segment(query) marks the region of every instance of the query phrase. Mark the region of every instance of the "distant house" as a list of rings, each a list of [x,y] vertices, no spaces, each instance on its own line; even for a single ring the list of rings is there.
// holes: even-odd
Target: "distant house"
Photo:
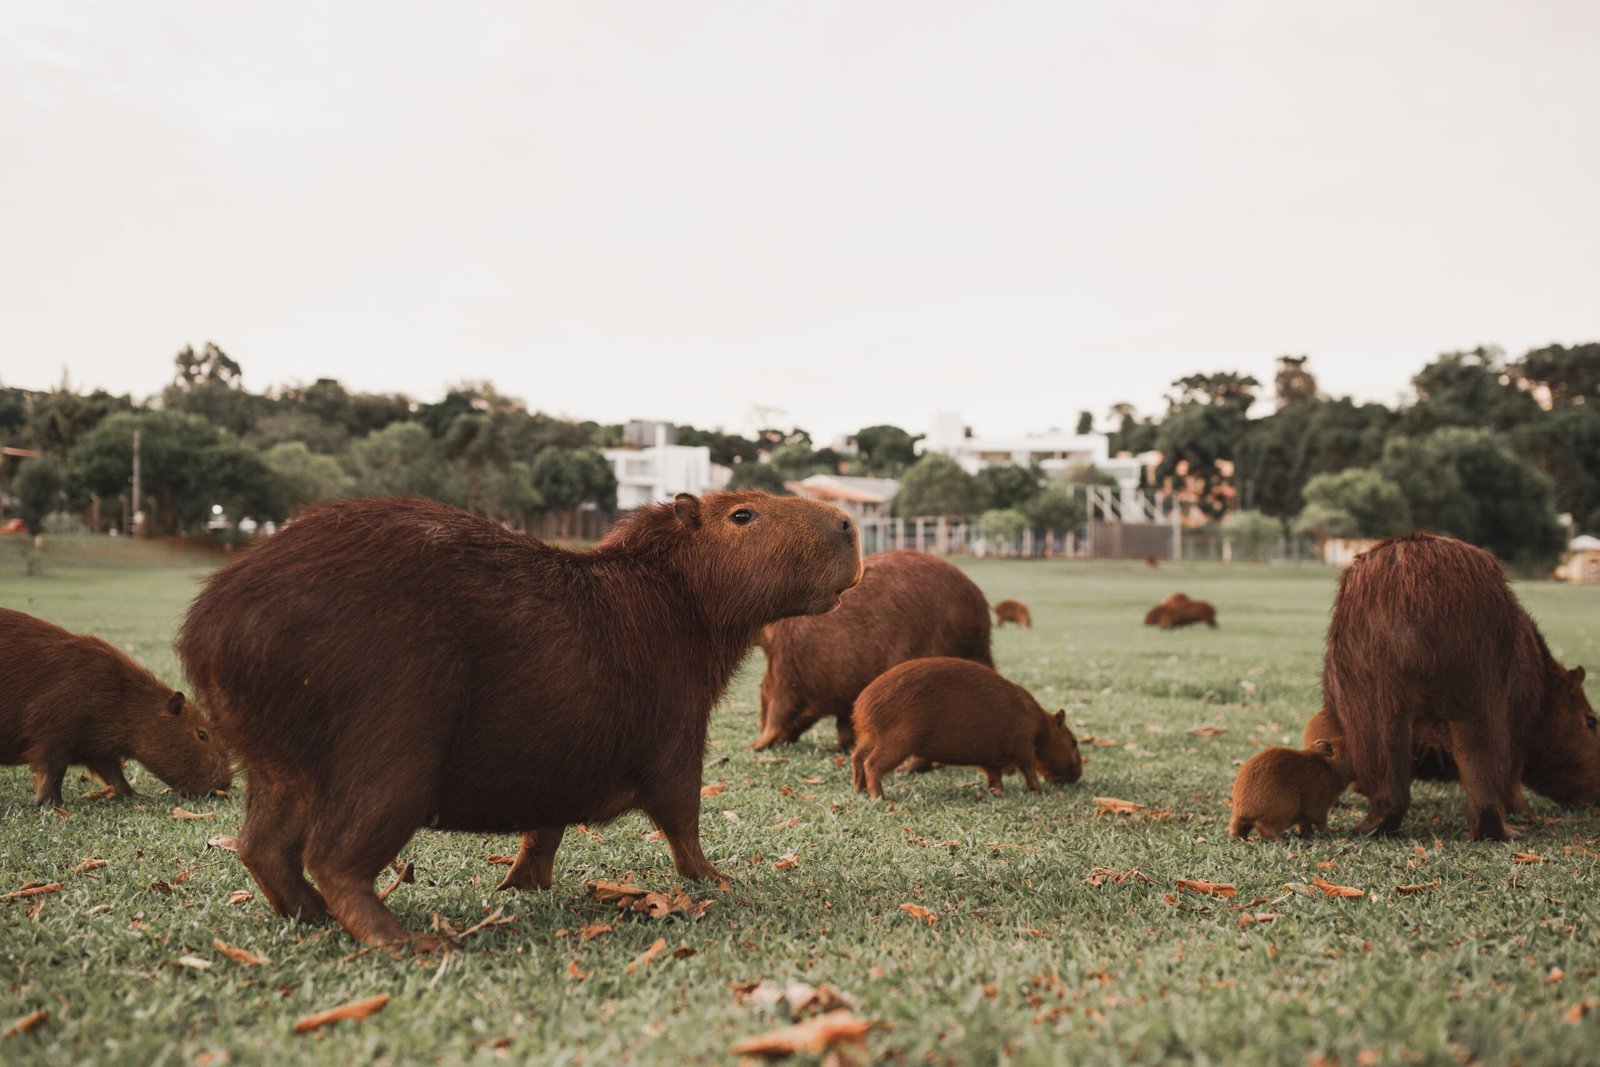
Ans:
[[[1137,488],[1142,464],[1138,458],[1111,457],[1108,434],[1078,434],[1055,431],[1004,437],[968,437],[959,414],[940,412],[933,417],[927,435],[914,445],[920,454],[936,453],[948,455],[972,475],[989,466],[1006,465],[1028,466],[1036,463],[1047,476],[1059,476],[1077,468],[1092,466],[1111,475],[1126,488]]]
[[[1557,578],[1573,583],[1600,583],[1600,539],[1586,534],[1571,540],[1561,565],[1557,570]]]
[[[785,487],[797,496],[831,503],[858,518],[876,518],[889,516],[893,498],[899,490],[899,482],[892,479],[816,474],[800,481],[786,482]]]
[[[657,443],[648,447],[608,449],[602,453],[611,464],[618,483],[617,506],[619,510],[627,510],[654,502],[672,499],[676,494],[685,492],[698,495],[725,487],[731,474],[730,469],[711,463],[709,447],[701,446],[684,446],[668,443],[670,427],[665,422],[651,425]]]

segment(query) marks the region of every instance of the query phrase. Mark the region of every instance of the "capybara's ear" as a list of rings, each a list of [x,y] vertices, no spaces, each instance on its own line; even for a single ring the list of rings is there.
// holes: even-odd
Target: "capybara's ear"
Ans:
[[[1313,750],[1325,756],[1332,756],[1334,753],[1334,746],[1330,740],[1326,739],[1317,739],[1312,746]]]
[[[702,524],[701,513],[701,504],[698,498],[688,493],[678,493],[674,499],[674,512],[680,523],[692,530],[698,530]]]
[[[1586,677],[1586,671],[1583,666],[1579,666],[1568,672],[1569,679],[1574,686],[1582,686]]]
[[[1058,711],[1054,717],[1058,725],[1065,726],[1065,711],[1063,709]]]
[[[180,691],[176,691],[172,693],[167,702],[167,707],[169,712],[176,715],[182,713],[185,700],[184,694]]]

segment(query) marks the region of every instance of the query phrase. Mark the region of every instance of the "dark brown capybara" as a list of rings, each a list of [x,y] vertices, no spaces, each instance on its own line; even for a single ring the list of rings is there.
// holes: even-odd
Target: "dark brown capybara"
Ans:
[[[550,886],[556,849],[568,824],[606,821],[637,807],[662,828],[680,875],[698,880],[721,877],[699,848],[699,814],[703,750],[711,708],[764,625],[780,617],[831,611],[861,572],[856,524],[832,505],[756,492],[728,492],[636,508],[588,552],[560,550],[455,508],[422,500],[352,500],[311,511],[214,574],[192,606],[177,648],[246,769],[249,785],[239,853],[275,910],[309,919],[331,914],[355,937],[374,944],[400,940],[406,932],[373,892],[373,881],[419,827],[478,832],[525,831],[522,852],[503,886]]]
[[[122,797],[136,793],[123,774],[122,759],[132,757],[177,791],[198,796],[228,787],[232,779],[227,752],[199,708],[128,656],[98,636],[70,632],[54,624],[15,610],[0,610],[0,764],[28,764],[34,774],[37,805],[61,805],[63,779],[69,764],[84,765]]]
[[[853,749],[852,710],[857,695],[880,674],[910,659],[937,656],[961,658],[992,667],[990,615],[987,600],[976,584],[948,561],[921,552],[901,550],[868,556],[860,583],[842,599],[839,610],[822,617],[787,619],[765,627],[758,641],[768,661],[760,686],[759,737],[753,748],[794,741],[819,720],[832,716],[837,724],[840,750]]]
[[[901,663],[874,680],[856,698],[853,717],[857,741],[852,760],[854,789],[881,799],[881,778],[910,756],[948,764],[975,765],[984,769],[991,792],[1001,792],[1003,771],[1020,769],[1030,790],[1040,789],[1039,774],[1054,782],[1074,782],[1082,775],[1082,762],[1075,737],[1065,723],[1065,711],[1049,715],[1026,690],[1001,677],[995,670],[965,659],[932,656]]]
[[[1211,628],[1217,628],[1215,609],[1210,603],[1191,599],[1181,592],[1172,594],[1148,612],[1144,621],[1144,625],[1154,625],[1163,630],[1178,628],[1203,621]]]
[[[1417,533],[1387,539],[1356,558],[1341,576],[1329,626],[1323,678],[1324,704],[1349,746],[1359,789],[1369,797],[1369,811],[1355,829],[1363,834],[1396,832],[1408,809],[1417,752],[1430,749],[1451,761],[1467,794],[1471,838],[1506,840],[1505,809],[1514,806],[1518,781],[1561,804],[1600,801],[1600,744],[1596,717],[1583,690],[1584,668],[1567,671],[1553,658],[1541,634],[1511,592],[1501,565],[1487,552],[1449,537]]]
[[[1160,564],[1158,558],[1153,555],[1148,555],[1144,558],[1147,566],[1153,569],[1159,569]]]
[[[1315,830],[1326,830],[1328,811],[1354,778],[1348,752],[1341,738],[1315,740],[1304,752],[1275,746],[1259,752],[1243,765],[1233,785],[1232,814],[1229,831],[1234,838],[1247,839],[1253,829],[1269,840],[1291,826],[1297,826],[1303,835]]]
[[[1008,622],[1014,623],[1031,629],[1031,615],[1027,606],[1021,602],[1013,599],[1006,599],[994,605],[995,623],[996,627],[1003,625]]]

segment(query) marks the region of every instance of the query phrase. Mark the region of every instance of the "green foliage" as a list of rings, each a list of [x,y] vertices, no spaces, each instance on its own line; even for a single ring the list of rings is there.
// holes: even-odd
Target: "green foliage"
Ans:
[[[838,473],[837,455],[830,449],[815,452],[808,443],[798,442],[779,444],[771,451],[769,465],[786,480],[797,481],[817,473],[834,474]]]
[[[1414,435],[1449,426],[1484,428],[1499,432],[1539,418],[1542,412],[1532,396],[1518,387],[1498,348],[1481,346],[1470,351],[1444,353],[1411,379],[1419,400],[1403,413],[1407,427]]]
[[[1591,342],[1570,347],[1558,344],[1531,350],[1509,369],[1525,386],[1542,388],[1548,391],[1552,405],[1557,409],[1575,405],[1600,405],[1600,342]]]
[[[1013,509],[1023,506],[1040,492],[1042,473],[1036,466],[1025,467],[1008,463],[988,466],[980,470],[975,477],[981,485],[992,507],[996,509]]]
[[[769,464],[753,461],[741,463],[735,466],[727,486],[728,490],[757,490],[780,495],[792,495],[786,486],[784,476]]]
[[[1224,480],[1219,461],[1233,460],[1249,426],[1245,411],[1235,403],[1212,403],[1188,402],[1170,412],[1157,429],[1155,447],[1164,454],[1157,471],[1158,478],[1186,476],[1201,482],[1200,508],[1211,515],[1221,515],[1227,506],[1216,492]]]
[[[1075,426],[1075,433],[1080,436],[1094,433],[1094,421],[1092,412],[1084,410],[1079,412]]]
[[[63,386],[45,393],[33,394],[29,408],[26,438],[34,447],[59,458],[65,456],[83,435],[96,426],[109,415],[133,410],[133,405],[129,396],[115,397],[100,390],[82,396]]]
[[[295,441],[275,445],[263,454],[263,459],[276,484],[278,497],[286,511],[291,512],[314,503],[349,496],[355,488],[355,481],[334,458],[314,452],[301,442]]]
[[[428,430],[420,422],[395,422],[354,443],[349,457],[359,494],[371,496],[431,496],[438,492],[442,476],[443,458]]]
[[[466,473],[466,487],[465,498],[459,505],[470,511],[478,510],[478,488],[485,470],[504,471],[510,462],[510,455],[501,429],[499,416],[476,412],[458,415],[446,431],[443,443],[444,452],[448,460],[463,467]]]
[[[986,510],[990,502],[985,486],[950,457],[936,453],[923,456],[904,473],[900,480],[900,488],[893,502],[894,514],[904,517],[968,517]]]
[[[898,427],[886,423],[861,428],[848,439],[855,446],[862,473],[870,476],[896,478],[916,461],[915,442],[922,439],[923,435],[913,435]]]
[[[1354,536],[1376,538],[1404,532],[1412,528],[1412,514],[1406,495],[1400,486],[1372,468],[1352,468],[1337,473],[1317,475],[1307,482],[1303,493],[1307,506],[1321,509],[1323,513],[1342,512],[1354,523]]]
[[[1058,486],[1051,486],[1044,489],[1020,508],[1033,530],[1038,533],[1052,532],[1059,536],[1076,531],[1085,525],[1088,519],[1086,506],[1076,493]]]
[[[39,528],[44,534],[52,536],[61,536],[80,535],[88,532],[86,523],[75,513],[63,511],[53,511],[43,517]]]
[[[1357,537],[1359,528],[1355,518],[1347,511],[1321,504],[1309,504],[1304,507],[1293,523],[1293,533],[1314,537],[1319,543],[1331,539],[1345,539]]]
[[[1257,511],[1236,511],[1228,516],[1221,525],[1221,536],[1231,548],[1235,557],[1256,560],[1264,559],[1278,541],[1281,533],[1281,524],[1279,520]]]
[[[977,528],[981,536],[1008,545],[1017,542],[1030,527],[1029,518],[1018,508],[1002,508],[985,511],[978,519]]]
[[[608,514],[616,509],[617,482],[611,466],[601,454],[591,449],[572,449],[553,447],[541,452],[530,466],[531,485],[543,500],[543,507],[552,511],[574,510],[586,503],[591,503]]]
[[[676,427],[677,440],[680,445],[708,448],[712,462],[723,466],[732,467],[757,461],[759,452],[756,442],[738,435],[717,430],[700,430],[688,425]]]
[[[1116,420],[1117,428],[1108,435],[1109,448],[1113,454],[1127,453],[1137,455],[1155,449],[1159,423],[1154,419],[1139,420],[1133,405],[1121,401],[1110,409],[1110,416]]]
[[[332,456],[346,453],[350,445],[350,435],[343,425],[328,420],[308,410],[288,409],[273,412],[258,419],[244,438],[251,445],[264,451],[284,443],[302,443],[312,452]]]
[[[1317,379],[1305,367],[1309,357],[1302,355],[1297,357],[1284,355],[1278,358],[1278,365],[1274,380],[1274,391],[1279,409],[1307,405],[1317,399]]]
[[[24,461],[14,480],[12,489],[18,503],[20,516],[31,531],[40,531],[45,516],[61,507],[64,501],[66,482],[66,471],[63,463],[49,456]]]

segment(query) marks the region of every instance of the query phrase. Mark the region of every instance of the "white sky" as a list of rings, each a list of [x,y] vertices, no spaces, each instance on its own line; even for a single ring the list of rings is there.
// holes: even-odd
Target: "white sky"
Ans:
[[[1240,369],[1269,382],[1275,355],[1306,352],[1326,391],[1391,402],[1437,351],[1496,342],[1510,350],[1600,336],[1600,3],[1514,3],[797,3],[377,3],[7,0],[0,8],[0,381],[40,389],[61,380],[147,396],[169,380],[177,348],[214,339],[243,365],[249,388],[332,375],[351,388],[435,398],[458,379],[488,379],[536,409],[607,421],[649,416],[742,430],[752,404],[773,405],[821,439],[879,421],[922,430],[935,409],[957,410],[983,434],[1047,428],[1125,399],[1153,413],[1172,379],[1191,372]]]

